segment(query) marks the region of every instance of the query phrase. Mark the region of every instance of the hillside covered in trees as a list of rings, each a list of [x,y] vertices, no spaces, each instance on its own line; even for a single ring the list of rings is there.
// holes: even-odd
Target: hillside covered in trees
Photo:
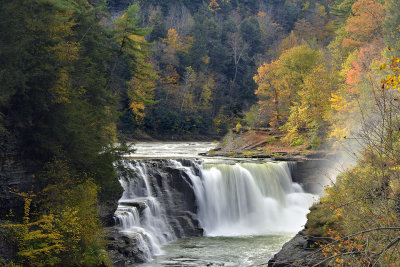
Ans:
[[[2,167],[20,161],[33,182],[24,188],[13,184],[3,192],[1,215],[2,245],[12,249],[2,257],[0,264],[24,266],[95,266],[109,263],[100,229],[107,220],[98,216],[103,202],[119,199],[121,192],[117,177],[118,162],[130,149],[124,141],[131,138],[180,139],[218,139],[232,128],[271,128],[283,134],[280,141],[288,146],[301,146],[305,149],[336,148],[349,150],[359,161],[357,166],[342,173],[319,204],[314,207],[307,226],[309,234],[324,239],[316,244],[328,260],[338,264],[380,266],[399,265],[400,195],[399,173],[400,117],[399,95],[400,3],[396,0],[210,0],[183,0],[179,1],[157,0],[136,1],[124,0],[0,0],[0,139]],[[16,156],[10,162],[7,158],[11,150]]]
[[[152,89],[154,104],[147,107],[145,111],[125,113],[118,127],[125,133],[131,135],[145,133],[157,138],[165,138],[165,134],[178,138],[183,136],[220,136],[226,133],[228,129],[238,123],[243,124],[246,110],[252,110],[248,120],[248,125],[253,126],[262,116],[254,117],[260,114],[257,106],[252,106],[258,101],[255,93],[257,86],[254,76],[259,66],[276,58],[285,50],[299,44],[305,44],[305,39],[315,48],[327,45],[334,31],[334,27],[330,19],[328,3],[324,1],[309,1],[305,3],[298,1],[181,1],[143,1],[140,5],[140,16],[142,25],[153,29],[147,40],[151,42],[149,62],[158,76]],[[128,5],[127,1],[110,1],[111,10],[115,12]],[[258,124],[267,124],[269,120],[265,120]]]

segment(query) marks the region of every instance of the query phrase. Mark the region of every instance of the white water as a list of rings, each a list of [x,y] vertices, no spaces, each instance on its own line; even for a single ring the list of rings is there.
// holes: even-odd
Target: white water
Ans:
[[[218,143],[212,142],[189,142],[185,143],[179,142],[141,142],[133,145],[135,152],[132,154],[127,155],[128,157],[141,159],[146,158],[154,159],[157,158],[164,158],[168,159],[175,158],[183,159],[188,158],[198,158],[200,153],[204,153],[216,147]]]
[[[256,235],[297,232],[303,227],[306,221],[306,215],[314,200],[314,196],[303,192],[301,186],[292,182],[289,168],[286,162],[275,163],[271,162],[265,163],[237,163],[233,165],[229,164],[204,164],[201,168],[201,173],[200,177],[191,172],[188,167],[183,167],[179,162],[175,162],[177,168],[186,168],[193,183],[197,202],[199,207],[198,216],[202,228],[207,236],[233,236]]]
[[[160,255],[162,252],[161,247],[164,245],[177,239],[172,228],[168,223],[165,211],[157,199],[153,194],[150,178],[147,172],[147,165],[137,160],[137,162],[127,163],[129,168],[133,170],[137,175],[136,179],[127,178],[121,176],[120,182],[124,190],[123,195],[119,201],[118,209],[115,213],[116,223],[121,232],[125,233],[136,239],[139,250],[141,250],[147,261],[151,260],[153,255]],[[139,210],[137,208],[141,209],[141,215]]]

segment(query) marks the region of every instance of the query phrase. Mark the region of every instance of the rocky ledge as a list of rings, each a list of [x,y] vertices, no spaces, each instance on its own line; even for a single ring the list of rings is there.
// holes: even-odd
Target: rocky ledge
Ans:
[[[142,252],[138,248],[136,239],[130,237],[120,232],[114,227],[104,228],[104,233],[106,237],[106,246],[107,252],[112,263],[116,267],[127,267],[134,266],[134,263],[142,263],[146,261]]]
[[[299,232],[296,236],[289,241],[283,245],[282,249],[270,259],[268,263],[268,267],[278,267],[311,266],[327,266],[320,262],[324,259],[322,254],[318,252],[315,248],[311,248],[315,245],[315,240],[311,237],[306,234],[305,230]]]

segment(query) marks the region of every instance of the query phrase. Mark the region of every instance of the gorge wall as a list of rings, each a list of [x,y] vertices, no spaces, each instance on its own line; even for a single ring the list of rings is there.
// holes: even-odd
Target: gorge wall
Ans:
[[[23,198],[13,193],[13,191],[26,192],[33,189],[35,179],[32,171],[33,169],[25,159],[21,155],[17,138],[9,135],[7,138],[3,138],[0,142],[0,215],[3,219],[5,215],[10,214],[10,210],[14,213],[23,214],[23,205],[24,203]]]

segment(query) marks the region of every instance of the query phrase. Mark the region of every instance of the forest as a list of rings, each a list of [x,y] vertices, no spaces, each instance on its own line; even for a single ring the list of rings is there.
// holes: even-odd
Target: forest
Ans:
[[[111,266],[105,248],[98,211],[98,204],[110,199],[117,199],[121,192],[117,177],[118,163],[124,154],[132,151],[127,140],[218,140],[233,129],[274,128],[284,133],[283,142],[290,146],[303,146],[311,150],[334,149],[348,151],[357,161],[356,165],[340,174],[335,184],[327,190],[320,203],[313,206],[306,225],[308,234],[322,238],[315,245],[331,264],[355,266],[398,266],[400,262],[399,244],[400,240],[400,102],[400,2],[396,0],[184,0],[177,1],[159,0],[135,1],[131,0],[0,0],[0,147],[17,151],[19,160],[31,169],[34,186],[20,190],[10,187],[10,192],[19,198],[20,210],[1,210],[0,215],[2,242],[13,248],[12,258],[1,257],[0,264],[7,266]]]

